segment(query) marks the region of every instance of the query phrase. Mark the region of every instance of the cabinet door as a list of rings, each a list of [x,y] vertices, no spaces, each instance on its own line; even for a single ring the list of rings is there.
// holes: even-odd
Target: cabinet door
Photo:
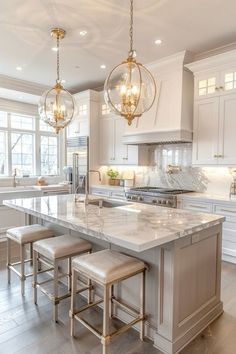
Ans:
[[[88,119],[86,118],[84,119],[79,119],[78,122],[78,136],[88,136],[89,134]]]
[[[218,139],[219,117],[219,97],[196,101],[194,109],[194,123],[193,146],[193,164],[198,165],[210,165],[218,163]]]
[[[110,116],[105,118],[101,118],[99,121],[99,130],[100,160],[100,164],[105,165],[113,164],[115,160],[114,141],[114,118]]]
[[[220,88],[221,85],[220,80],[220,73],[218,72],[207,72],[207,73],[199,75],[195,77],[195,85],[194,83],[195,88],[194,91],[195,99],[204,99],[208,97],[219,96],[221,91]]]
[[[125,147],[122,141],[123,139],[124,132],[125,128],[125,120],[121,117],[117,117],[115,118],[114,119],[114,155],[115,159],[113,163],[118,164],[124,164],[126,161]]]
[[[219,160],[219,164],[223,164],[227,165],[236,164],[236,153],[235,155],[236,147],[236,134],[235,136],[236,128],[236,93],[229,95],[225,95],[220,98],[220,118],[219,141],[219,153],[220,157]]]

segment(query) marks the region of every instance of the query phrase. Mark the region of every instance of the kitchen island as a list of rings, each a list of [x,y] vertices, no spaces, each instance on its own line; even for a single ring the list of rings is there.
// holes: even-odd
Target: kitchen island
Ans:
[[[110,200],[104,201],[103,207],[93,195],[89,197],[94,200],[86,206],[82,201],[75,202],[73,194],[47,197],[19,199],[3,202],[7,206],[37,218],[54,229],[60,234],[68,232],[86,239],[93,243],[94,251],[106,248],[114,249],[136,257],[143,260],[149,264],[150,269],[147,275],[146,296],[146,312],[148,317],[146,324],[146,333],[154,342],[154,346],[163,352],[169,354],[177,353],[222,313],[223,308],[220,296],[221,274],[221,234],[224,217],[213,215],[141,204]],[[126,302],[138,307],[139,296],[138,291],[139,278],[135,277],[124,282],[116,291]],[[118,311],[117,316],[124,321],[130,321],[129,314],[123,311]]]

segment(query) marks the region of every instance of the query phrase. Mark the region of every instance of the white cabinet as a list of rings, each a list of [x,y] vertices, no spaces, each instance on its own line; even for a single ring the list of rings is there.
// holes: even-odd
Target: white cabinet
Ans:
[[[100,158],[99,160],[101,165],[103,165],[112,164],[114,160],[115,162],[114,140],[114,120],[110,117],[105,117],[99,120],[99,147],[100,151],[99,156],[100,154]]]
[[[200,201],[196,198],[189,196],[183,196],[178,199],[178,207],[182,209],[204,213],[211,213],[224,216],[226,221],[223,223],[222,238],[222,259],[226,261],[231,262],[236,264],[236,204],[229,202],[220,202],[220,203],[216,200],[211,200],[207,199],[204,201],[203,196]]]
[[[218,98],[208,98],[203,100],[195,101],[194,106],[194,124],[193,147],[193,157],[192,164],[208,165],[217,164],[218,146],[218,140],[219,118],[219,102]]]
[[[195,99],[194,106],[194,121],[193,144],[193,165],[236,165],[236,141],[235,137],[236,125],[236,57],[236,50],[198,61],[187,65],[188,68],[193,71],[195,77],[194,82],[195,91],[194,95]],[[211,70],[214,66],[214,71]]]
[[[127,145],[123,144],[123,138],[125,129],[125,125],[128,123],[121,117],[117,116],[108,109],[106,105],[102,101],[101,108],[101,117],[99,120],[99,146],[100,158],[99,160],[101,165],[148,165],[148,146],[137,146]]]
[[[209,98],[195,101],[194,108],[194,125],[193,148],[193,165],[229,165],[236,164],[236,154],[235,156],[236,144],[235,134],[236,128],[236,93],[232,93],[230,94],[222,95],[218,97]]]
[[[84,96],[82,92],[81,94],[77,94],[74,98],[76,103],[76,113],[74,118],[67,128],[67,138],[72,138],[80,136],[88,136],[89,134],[89,108],[90,102],[89,97]]]

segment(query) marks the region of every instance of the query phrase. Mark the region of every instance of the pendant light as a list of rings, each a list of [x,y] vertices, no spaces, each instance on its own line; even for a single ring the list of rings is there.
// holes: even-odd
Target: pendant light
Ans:
[[[62,86],[60,76],[60,67],[59,44],[60,40],[64,38],[66,33],[64,29],[58,28],[53,28],[51,31],[51,36],[56,39],[57,47],[57,77],[55,86],[48,90],[44,92],[40,99],[38,107],[40,118],[45,122],[54,128],[57,133],[62,129],[66,127],[72,120],[75,112],[75,104],[73,96]]]
[[[104,97],[109,108],[117,114],[127,119],[129,125],[131,125],[133,119],[140,116],[151,108],[154,102],[156,95],[156,86],[155,81],[151,73],[140,63],[136,62],[136,53],[133,47],[133,0],[130,0],[130,29],[129,33],[130,41],[130,51],[127,59],[113,69],[105,81],[104,90]]]

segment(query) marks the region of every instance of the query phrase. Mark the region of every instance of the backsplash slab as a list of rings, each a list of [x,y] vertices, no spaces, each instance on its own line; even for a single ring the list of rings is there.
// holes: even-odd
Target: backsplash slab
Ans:
[[[135,166],[102,166],[100,169],[102,176],[102,184],[108,184],[108,178],[106,174],[107,169],[110,168],[116,169],[119,173],[121,179],[123,171],[131,170],[135,172],[135,186],[153,186],[174,188],[191,190],[204,193],[225,195],[229,195],[230,187],[232,180],[232,175],[231,175],[228,167],[195,167],[191,165],[192,157],[192,144],[173,144],[156,146],[153,153],[153,160],[150,166],[137,167]]]

